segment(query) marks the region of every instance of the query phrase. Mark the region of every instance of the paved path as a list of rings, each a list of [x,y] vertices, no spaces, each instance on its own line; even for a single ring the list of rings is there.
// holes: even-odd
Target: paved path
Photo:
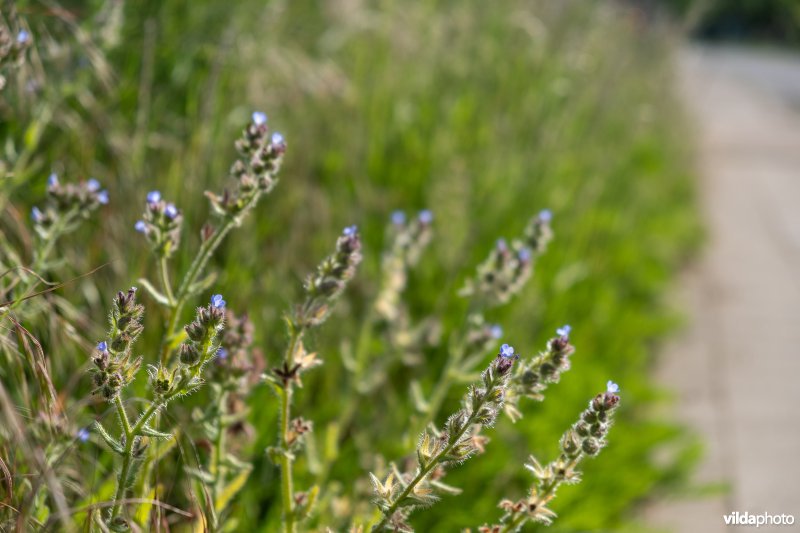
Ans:
[[[661,503],[647,513],[650,522],[680,532],[746,531],[752,528],[724,526],[722,516],[732,511],[795,515],[796,525],[761,529],[757,531],[800,531],[800,57],[732,48],[688,48],[679,57],[680,88],[696,129],[698,171],[701,177],[701,202],[709,238],[701,263],[688,275],[682,290],[692,320],[689,329],[663,356],[658,378],[678,393],[678,416],[700,432],[708,443],[707,457],[698,474],[698,481],[727,481],[732,489],[727,495],[711,499]]]

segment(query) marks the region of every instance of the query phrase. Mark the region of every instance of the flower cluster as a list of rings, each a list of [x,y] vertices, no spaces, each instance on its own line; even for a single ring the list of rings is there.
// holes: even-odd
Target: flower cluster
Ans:
[[[280,167],[287,145],[282,134],[275,132],[270,134],[265,113],[253,112],[251,122],[245,129],[241,137],[236,142],[236,147],[241,157],[233,164],[229,174],[237,180],[237,190],[233,192],[225,191],[221,196],[211,193],[206,193],[216,213],[222,216],[237,217],[253,205],[261,193],[269,193],[277,182],[276,175]]]
[[[254,377],[263,365],[251,350],[253,339],[253,325],[246,313],[238,317],[231,309],[226,309],[225,318],[225,329],[220,342],[220,347],[216,352],[215,364],[211,370],[216,377],[215,381],[224,384],[229,384],[234,388],[240,388],[247,377]]]
[[[114,300],[112,311],[110,317],[110,326],[108,334],[108,340],[99,342],[91,359],[94,365],[93,372],[93,378],[97,393],[101,394],[105,399],[111,401],[116,398],[122,388],[132,381],[142,362],[142,357],[132,358],[132,345],[143,330],[142,322],[144,307],[136,302],[136,288],[132,287],[126,292],[119,291]]]
[[[612,422],[613,415],[619,403],[619,386],[608,380],[606,391],[597,395],[581,415],[579,419],[562,437],[560,442],[561,454],[555,461],[543,466],[533,456],[525,467],[537,478],[527,497],[518,501],[504,500],[499,505],[505,512],[500,525],[479,527],[480,533],[493,533],[497,531],[519,531],[524,523],[529,520],[550,524],[556,514],[546,506],[555,497],[558,487],[563,483],[576,483],[580,481],[580,474],[576,467],[583,458],[596,456],[607,443],[606,438]]]
[[[413,531],[406,519],[415,508],[429,506],[437,501],[440,493],[455,490],[440,481],[446,466],[462,462],[477,452],[481,452],[488,439],[480,434],[482,427],[492,426],[502,408],[511,370],[517,357],[513,348],[505,343],[497,356],[482,374],[480,383],[473,386],[462,400],[462,408],[448,418],[442,431],[424,430],[417,447],[417,465],[414,471],[403,473],[394,471],[382,482],[374,474],[370,475],[376,497],[374,501],[383,514],[383,519],[373,530]]]
[[[142,219],[136,222],[135,229],[146,236],[157,256],[166,258],[170,257],[179,245],[182,219],[182,214],[174,203],[166,202],[159,191],[152,191],[147,194],[146,201],[146,208]]]
[[[539,401],[544,399],[543,393],[549,384],[558,382],[562,373],[570,369],[569,356],[574,352],[575,348],[570,342],[569,336],[571,328],[568,324],[556,330],[556,336],[548,341],[546,349],[537,356],[519,364],[510,380],[509,389],[504,408],[506,413],[513,421],[517,421],[521,416],[518,406],[520,399],[525,397]]]
[[[389,228],[389,237],[391,241],[384,254],[382,261],[382,277],[381,290],[376,299],[375,308],[377,312],[386,322],[391,323],[399,318],[403,313],[400,302],[400,297],[406,287],[408,270],[417,263],[422,252],[431,241],[433,214],[428,210],[423,210],[409,222],[404,211],[396,211],[392,213]]]
[[[43,238],[51,238],[56,235],[73,230],[78,218],[86,218],[101,205],[106,205],[109,201],[108,192],[102,188],[101,184],[94,178],[75,184],[71,183],[63,184],[54,172],[48,178],[48,184],[47,188],[48,198],[47,205],[42,209],[34,206],[31,211],[31,216],[37,233]]]
[[[4,69],[6,66],[15,67],[20,65],[24,59],[24,52],[32,43],[32,38],[30,34],[27,30],[19,30],[14,37],[4,24],[0,24],[0,69]],[[0,74],[0,92],[5,87],[6,81],[5,77]]]
[[[361,248],[361,241],[356,226],[349,226],[344,229],[342,234],[337,240],[335,252],[329,256],[319,265],[315,274],[309,276],[304,285],[306,296],[306,302],[297,309],[295,319],[296,325],[303,328],[318,325],[326,319],[330,310],[330,306],[340,295],[348,282],[353,276],[358,265],[362,261]]]
[[[546,250],[546,246],[552,237],[550,226],[551,214],[545,209],[532,219],[526,229],[523,239],[515,239],[510,244],[504,239],[498,239],[495,246],[485,261],[478,266],[475,278],[469,281],[459,294],[476,297],[486,306],[494,306],[506,303],[519,292],[532,273],[534,261]]]
[[[202,366],[217,354],[218,347],[214,346],[214,342],[224,323],[226,302],[220,293],[212,296],[209,304],[205,307],[198,307],[195,320],[184,327],[188,340],[180,345],[179,358],[181,363],[189,367]]]

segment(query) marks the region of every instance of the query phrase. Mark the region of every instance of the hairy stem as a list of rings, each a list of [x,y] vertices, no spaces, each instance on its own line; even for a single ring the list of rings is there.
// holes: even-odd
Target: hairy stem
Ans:
[[[282,450],[281,461],[281,472],[282,488],[281,492],[283,512],[283,532],[288,533],[296,532],[295,521],[295,514],[293,492],[293,459],[290,452],[289,434],[291,415],[292,383],[285,379],[280,393],[281,407],[281,433],[280,442]],[[288,347],[283,360],[290,365],[304,332],[304,327],[294,327],[292,331]]]
[[[459,440],[476,422],[482,407],[486,402],[489,395],[485,394],[479,403],[472,408],[472,412],[467,421],[459,431],[450,437],[450,443],[440,452],[431,459],[425,467],[421,467],[417,475],[394,500],[390,507],[385,511],[382,520],[373,529],[373,531],[379,531],[386,526],[388,522],[404,500],[415,488],[441,461],[458,444]]]

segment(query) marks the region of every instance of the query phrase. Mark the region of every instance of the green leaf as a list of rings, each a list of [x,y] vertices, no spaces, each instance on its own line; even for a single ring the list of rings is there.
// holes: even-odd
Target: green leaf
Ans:
[[[115,439],[106,431],[104,427],[99,421],[95,421],[93,426],[112,450],[116,452],[121,455],[124,454],[124,448],[119,441]]]
[[[146,289],[146,290],[158,303],[167,307],[171,307],[168,298],[152,285],[149,281],[144,278],[140,278],[136,281]]]
[[[215,511],[220,514],[227,506],[230,501],[243,486],[249,476],[251,469],[249,468],[242,471],[227,484],[219,494],[215,503]]]

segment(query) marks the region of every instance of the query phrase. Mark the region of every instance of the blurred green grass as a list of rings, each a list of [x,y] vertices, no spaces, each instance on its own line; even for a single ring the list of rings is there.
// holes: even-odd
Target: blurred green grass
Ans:
[[[563,489],[552,507],[561,515],[553,529],[568,531],[622,527],[634,503],[682,477],[694,453],[683,430],[649,416],[659,397],[648,374],[658,342],[680,322],[665,301],[676,273],[698,244],[699,234],[685,132],[671,86],[672,34],[658,25],[648,27],[616,4],[577,2],[332,1],[210,2],[190,3],[148,1],[124,5],[117,45],[101,43],[89,16],[100,10],[100,2],[63,6],[77,20],[74,28],[35,2],[22,10],[34,30],[51,32],[55,40],[80,39],[82,24],[93,39],[80,50],[100,46],[106,64],[80,55],[61,60],[39,103],[20,111],[17,125],[45,116],[41,149],[19,177],[14,201],[26,205],[40,200],[48,168],[58,165],[65,177],[95,175],[111,188],[112,204],[94,228],[94,240],[80,234],[63,245],[76,273],[111,259],[111,267],[65,291],[66,299],[86,299],[95,337],[102,334],[104,309],[112,291],[133,284],[142,270],[155,274],[144,243],[131,232],[147,190],[157,188],[184,208],[188,228],[199,228],[208,211],[201,192],[220,189],[233,155],[232,140],[255,107],[269,112],[271,125],[287,135],[289,150],[279,187],[220,251],[211,266],[221,274],[217,285],[234,309],[249,311],[257,326],[257,343],[274,362],[285,339],[280,316],[299,295],[302,278],[328,249],[343,226],[356,222],[365,237],[366,263],[338,313],[311,341],[327,360],[299,396],[299,412],[313,413],[318,440],[338,411],[342,340],[354,338],[368,298],[375,291],[384,226],[391,210],[431,208],[436,214],[436,241],[412,278],[408,297],[415,316],[440,312],[446,331],[460,323],[466,306],[454,293],[498,237],[520,234],[530,215],[547,206],[554,211],[556,238],[528,288],[514,303],[489,317],[503,324],[509,341],[526,353],[539,349],[558,324],[572,323],[577,351],[573,367],[543,405],[528,405],[523,421],[512,427],[506,420],[493,431],[488,451],[447,476],[466,493],[414,515],[420,531],[450,531],[498,518],[501,496],[521,496],[529,481],[521,466],[530,451],[547,460],[556,453],[558,437],[608,378],[621,383],[625,401],[607,451],[587,465],[583,484]],[[275,399],[264,387],[253,393],[255,437],[249,446],[257,465],[235,508],[240,528],[273,531],[277,520],[277,472],[261,452],[275,440]],[[443,366],[444,351],[431,351],[423,365],[393,383],[397,392],[358,413],[362,423],[378,420],[385,433],[374,449],[393,460],[411,451],[399,443],[408,425],[407,378],[416,377],[428,385]],[[342,482],[341,495],[360,494],[372,457],[362,457],[348,440],[332,477]],[[78,348],[55,363],[64,377],[84,364],[84,353]],[[177,262],[185,268],[198,243],[197,231],[187,231]],[[150,313],[147,344],[156,344],[162,319]],[[658,450],[673,449],[674,460],[655,462]],[[104,86],[95,80],[105,67],[113,73]],[[9,122],[2,132],[18,139],[20,130]],[[453,409],[462,391],[454,390],[446,411]],[[313,480],[300,473],[301,487]],[[75,390],[88,391],[88,378]]]

